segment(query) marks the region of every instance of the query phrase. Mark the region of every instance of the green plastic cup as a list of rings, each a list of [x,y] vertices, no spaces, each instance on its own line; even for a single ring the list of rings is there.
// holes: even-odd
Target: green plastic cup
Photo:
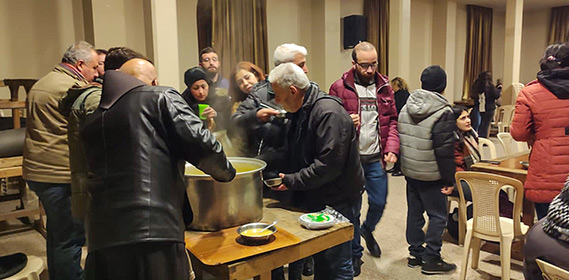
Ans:
[[[207,104],[198,104],[199,114],[200,119],[205,120],[207,119],[207,117],[203,115],[204,110],[209,107],[211,107]]]

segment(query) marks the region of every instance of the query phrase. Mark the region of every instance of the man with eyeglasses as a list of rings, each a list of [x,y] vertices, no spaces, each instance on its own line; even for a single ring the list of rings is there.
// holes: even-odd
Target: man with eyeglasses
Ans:
[[[342,78],[336,81],[330,88],[329,94],[342,98],[344,107],[350,115],[357,130],[359,139],[359,149],[361,161],[365,177],[365,188],[368,194],[368,202],[369,206],[366,218],[360,229],[360,233],[363,237],[370,254],[375,257],[381,257],[381,250],[373,235],[376,226],[382,216],[386,202],[387,194],[387,176],[385,170],[385,162],[396,163],[399,152],[399,138],[397,130],[397,115],[394,98],[394,94],[387,77],[378,72],[377,52],[374,46],[368,42],[362,42],[354,47],[352,54],[352,68],[343,74]],[[356,235],[352,244],[352,254],[354,269],[354,276],[359,275],[362,262],[361,258],[363,249],[358,235]]]
[[[216,51],[211,47],[206,47],[200,51],[199,66],[205,70],[207,75],[211,82],[210,87],[216,88],[222,88],[228,91],[229,85],[228,80],[223,77],[220,71],[221,62]]]

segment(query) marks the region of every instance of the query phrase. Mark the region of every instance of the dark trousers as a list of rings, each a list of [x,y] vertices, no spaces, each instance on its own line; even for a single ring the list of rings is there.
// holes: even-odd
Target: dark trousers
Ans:
[[[46,212],[47,219],[47,223],[46,227],[47,231],[47,257],[49,278],[53,280],[67,280],[82,279],[82,275],[83,271],[80,265],[82,252],[81,248],[85,243],[84,223],[79,219],[72,217],[71,208],[71,184],[49,183],[26,181],[29,186],[38,196]]]
[[[479,137],[488,138],[489,134],[490,125],[493,119],[495,110],[490,110],[492,111],[480,112],[480,124],[478,129],[478,133]]]
[[[406,177],[407,183],[407,207],[408,205],[406,237],[409,245],[410,255],[416,257],[422,257],[425,262],[435,261],[440,259],[440,252],[442,245],[442,235],[447,223],[447,196],[440,191],[443,185],[440,181],[421,181]],[[429,219],[429,225],[426,234],[422,230],[425,223],[423,212],[427,212]],[[426,242],[426,247],[422,246]]]
[[[190,279],[190,273],[189,260],[183,243],[179,242],[143,242],[105,248],[89,253],[86,261],[85,276],[85,280],[186,280]]]

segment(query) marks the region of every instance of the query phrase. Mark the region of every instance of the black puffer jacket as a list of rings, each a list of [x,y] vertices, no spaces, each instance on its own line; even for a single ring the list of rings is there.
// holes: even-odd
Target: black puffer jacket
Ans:
[[[299,111],[293,114],[287,137],[287,161],[290,165],[288,174],[284,177],[283,182],[289,189],[305,191],[305,207],[311,211],[322,210],[325,205],[338,206],[351,202],[360,197],[363,190],[364,180],[363,172],[360,162],[356,131],[350,117],[343,107],[340,100],[321,91],[316,85],[311,85],[306,93],[303,105]]]
[[[159,241],[183,242],[184,223],[182,217],[182,205],[185,191],[184,174],[184,164],[187,160],[217,180],[226,182],[234,178],[235,170],[226,158],[221,146],[193,112],[177,91],[170,87],[148,86],[132,76],[116,71],[106,72],[100,106],[95,112],[87,117],[81,129],[81,137],[85,146],[90,175],[88,189],[91,200],[88,216],[88,231],[89,251],[95,251],[102,248],[132,243]]]
[[[261,102],[275,108],[281,107],[274,101],[275,95],[268,80],[264,80],[255,84],[247,98],[239,104],[238,108],[231,118],[228,134],[234,144],[244,156],[253,157],[258,156],[260,146],[261,150],[260,153],[264,155],[275,151],[284,146],[284,137],[285,127],[287,120],[282,118],[276,118],[266,123],[261,122],[256,115],[258,110],[262,109]],[[263,143],[261,147],[261,139]]]

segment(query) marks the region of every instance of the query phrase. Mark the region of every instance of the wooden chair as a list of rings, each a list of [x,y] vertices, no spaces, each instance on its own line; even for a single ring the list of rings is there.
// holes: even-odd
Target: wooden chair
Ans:
[[[539,259],[535,259],[542,272],[542,275],[544,279],[549,280],[569,280],[569,271],[563,269],[554,265]]]
[[[14,128],[21,128],[20,118],[21,114],[20,110],[25,109],[25,101],[18,101],[18,95],[19,89],[22,85],[24,87],[26,94],[29,92],[37,80],[35,79],[4,79],[0,85],[1,86],[7,86],[10,91],[10,100],[0,100],[0,109],[12,109],[13,124]]]
[[[505,155],[510,155],[514,153],[519,152],[525,151],[529,149],[527,143],[528,142],[519,142],[514,140],[509,132],[501,132],[497,134],[497,136],[501,144],[504,149]],[[515,152],[512,148],[512,142],[516,144],[516,150]]]
[[[478,266],[481,241],[486,240],[500,243],[500,252],[502,272],[502,279],[510,279],[510,268],[511,246],[514,240],[523,238],[529,227],[523,224],[520,219],[523,200],[523,185],[519,180],[503,176],[488,173],[464,171],[456,173],[455,178],[458,186],[461,186],[461,181],[465,181],[469,186],[472,194],[473,206],[473,218],[468,220],[466,224],[467,231],[464,246],[464,251],[460,279],[462,280],[466,279],[466,275],[470,250],[472,250],[472,262],[471,267],[475,270]],[[513,219],[502,217],[499,214],[499,193],[502,188],[514,188],[516,193],[514,202]],[[466,204],[463,191],[461,187],[459,187],[460,203],[464,210]],[[463,218],[466,219],[465,211],[462,211]]]

